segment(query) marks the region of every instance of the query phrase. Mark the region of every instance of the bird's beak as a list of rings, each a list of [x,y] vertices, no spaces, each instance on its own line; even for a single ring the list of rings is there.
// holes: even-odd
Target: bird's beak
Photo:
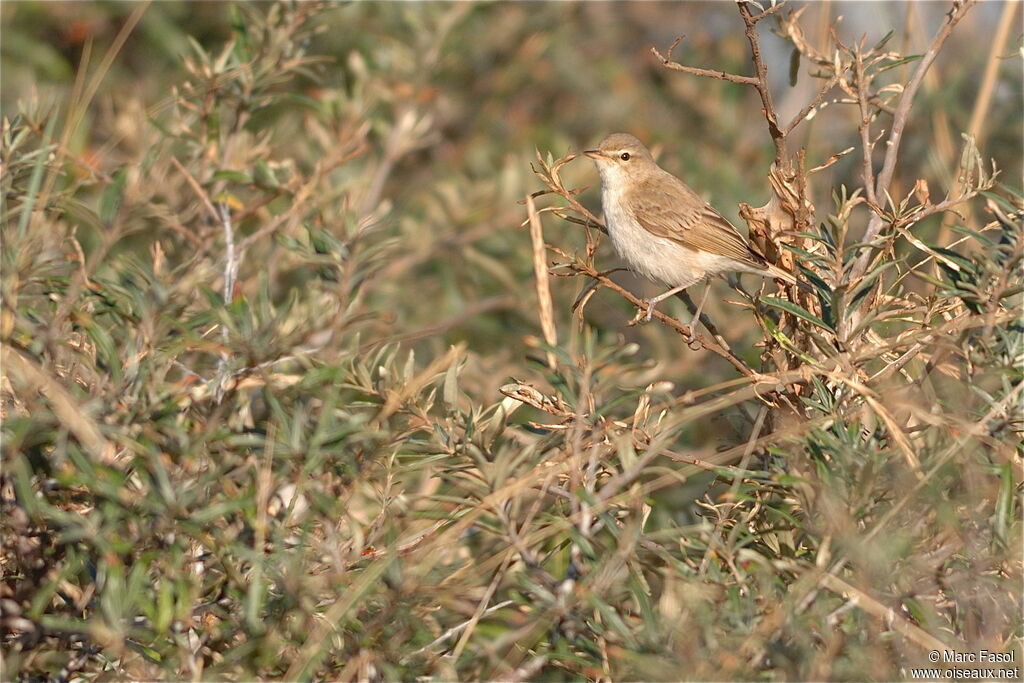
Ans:
[[[587,150],[583,151],[583,154],[588,157],[594,159],[599,159],[605,156],[600,150],[592,149],[594,150]]]

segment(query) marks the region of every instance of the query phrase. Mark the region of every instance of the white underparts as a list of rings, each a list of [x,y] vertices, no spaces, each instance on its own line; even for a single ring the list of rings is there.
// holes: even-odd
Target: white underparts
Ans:
[[[617,192],[608,188],[621,185],[603,176],[619,170],[602,165],[602,199],[605,221],[615,250],[633,271],[671,288],[686,287],[723,272],[747,272],[765,275],[765,271],[727,257],[687,248],[669,239],[656,236],[644,228],[623,208],[625,204]]]

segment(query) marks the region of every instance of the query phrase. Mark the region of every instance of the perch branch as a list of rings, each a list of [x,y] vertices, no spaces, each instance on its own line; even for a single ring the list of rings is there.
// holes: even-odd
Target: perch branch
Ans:
[[[677,332],[692,349],[692,344],[699,344],[698,348],[704,348],[718,355],[727,361],[743,374],[749,377],[758,377],[757,373],[741,359],[735,356],[728,347],[712,341],[699,334],[693,332],[691,328],[683,324],[677,319],[654,308],[653,316]],[[639,298],[613,281],[608,276],[581,262],[576,262],[566,266],[573,271],[585,275],[599,282],[604,286],[616,292],[636,307],[641,308],[646,304]]]

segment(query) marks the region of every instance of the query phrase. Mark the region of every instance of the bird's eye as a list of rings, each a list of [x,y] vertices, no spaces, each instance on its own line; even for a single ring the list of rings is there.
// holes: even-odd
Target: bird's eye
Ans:
[[[620,156],[621,160],[626,161],[628,161],[631,157],[631,155],[627,152],[623,152]]]

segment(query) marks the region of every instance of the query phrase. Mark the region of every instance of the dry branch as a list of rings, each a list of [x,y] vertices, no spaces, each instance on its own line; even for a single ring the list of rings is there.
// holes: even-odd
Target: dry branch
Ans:
[[[876,200],[888,193],[895,172],[899,149],[915,95],[942,47],[954,28],[978,0],[955,0],[946,20],[935,35],[929,48],[919,62],[910,80],[904,88],[893,116],[892,126],[886,145],[886,152],[873,189]],[[848,281],[853,283],[865,274],[872,257],[873,249],[867,247],[856,261],[850,271]],[[873,213],[861,242],[869,243],[878,236],[885,224],[885,219],[877,213]]]

